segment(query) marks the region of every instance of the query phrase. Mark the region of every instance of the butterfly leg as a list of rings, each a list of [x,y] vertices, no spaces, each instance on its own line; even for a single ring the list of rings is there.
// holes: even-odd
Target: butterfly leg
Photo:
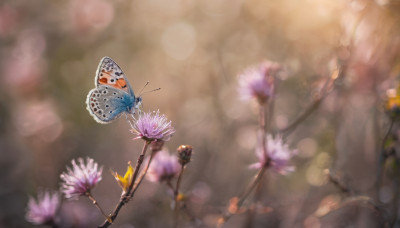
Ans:
[[[136,120],[134,116],[132,115],[134,114],[129,115],[131,118],[130,117],[129,119],[127,114],[125,114],[127,122],[130,124],[131,128],[134,128],[134,123]]]

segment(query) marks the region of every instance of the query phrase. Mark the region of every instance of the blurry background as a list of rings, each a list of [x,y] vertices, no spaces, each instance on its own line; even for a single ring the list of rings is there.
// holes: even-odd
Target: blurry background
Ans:
[[[191,144],[194,148],[193,161],[187,166],[181,189],[192,197],[189,202],[191,209],[202,222],[199,227],[213,226],[219,213],[227,206],[230,198],[241,193],[256,172],[247,168],[258,159],[254,154],[257,124],[257,105],[239,101],[237,90],[237,76],[246,68],[266,59],[283,63],[288,73],[281,75],[274,104],[271,129],[275,134],[287,126],[311,103],[338,61],[345,74],[336,82],[335,88],[312,115],[286,138],[290,148],[299,148],[299,154],[293,162],[298,170],[287,177],[269,173],[262,191],[261,203],[275,210],[254,216],[254,227],[340,227],[344,226],[377,227],[382,224],[382,219],[367,208],[347,208],[329,213],[344,199],[339,190],[326,180],[323,170],[327,168],[335,170],[346,184],[357,193],[370,196],[386,206],[390,212],[395,191],[389,180],[378,192],[374,187],[377,165],[377,156],[383,135],[389,124],[383,112],[382,101],[386,89],[395,87],[400,70],[400,2],[396,0],[306,0],[302,1],[228,0],[151,0],[147,1],[109,0],[34,1],[4,0],[0,5],[0,227],[31,227],[24,217],[28,197],[43,189],[55,190],[59,188],[59,176],[73,158],[90,156],[104,167],[103,179],[92,192],[106,212],[111,212],[120,196],[120,190],[109,170],[125,173],[127,161],[135,161],[141,149],[142,142],[133,138],[126,120],[122,118],[108,125],[100,125],[93,120],[86,109],[85,99],[88,91],[94,87],[94,75],[99,61],[104,55],[113,58],[125,72],[134,90],[139,91],[147,80],[151,82],[147,89],[162,87],[160,91],[143,95],[144,111],[159,110],[169,118],[176,129],[176,135],[165,145],[173,153],[180,144]],[[173,214],[165,186],[144,181],[133,202],[122,209],[114,227],[167,227],[172,225]],[[93,227],[101,224],[104,220],[87,199],[83,198],[79,201],[67,202],[62,209],[64,227]],[[246,227],[246,214],[231,218],[226,227]],[[185,223],[185,227],[194,227],[192,223]]]

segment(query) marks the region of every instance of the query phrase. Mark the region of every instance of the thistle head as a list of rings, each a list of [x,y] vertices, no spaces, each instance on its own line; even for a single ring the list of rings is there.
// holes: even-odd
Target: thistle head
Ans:
[[[60,206],[60,196],[58,192],[50,193],[52,192],[40,192],[38,195],[37,200],[31,197],[28,203],[26,216],[26,220],[36,225],[56,225],[56,218],[58,210]]]
[[[82,158],[78,158],[78,163],[74,160],[71,161],[73,167],[67,167],[67,171],[62,173],[60,176],[62,180],[61,188],[61,192],[63,192],[66,198],[73,199],[77,199],[79,196],[84,195],[90,191],[102,178],[102,167],[99,168],[97,163],[93,159],[89,158],[86,159],[86,165]]]
[[[271,96],[273,98],[275,88],[274,87],[274,78],[277,72],[282,68],[280,64],[273,62],[265,61],[260,64],[256,66],[249,68],[242,73],[239,77],[239,89],[240,97],[244,100],[250,100],[254,98],[261,104],[265,104]]]
[[[146,113],[142,113],[132,126],[131,132],[138,136],[135,138],[140,138],[145,140],[149,142],[156,141],[168,141],[171,137],[175,131],[171,125],[171,121],[168,121],[165,115],[160,115],[159,111],[155,112]]]
[[[250,165],[250,168],[256,168],[258,169],[264,166],[269,166],[275,171],[279,173],[284,175],[289,173],[295,170],[295,167],[290,164],[290,161],[293,156],[297,154],[297,150],[293,150],[289,149],[288,145],[283,143],[283,140],[279,136],[274,138],[269,134],[266,138],[267,158],[266,158],[262,148],[257,148],[256,153],[259,160],[257,163]]]

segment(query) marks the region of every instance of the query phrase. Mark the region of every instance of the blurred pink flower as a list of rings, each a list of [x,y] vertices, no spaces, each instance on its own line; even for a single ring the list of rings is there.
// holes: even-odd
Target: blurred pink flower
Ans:
[[[7,57],[2,64],[2,73],[4,77],[4,84],[6,85],[5,89],[9,89],[12,94],[31,92],[37,90],[43,83],[43,76],[45,75],[46,67],[46,61],[43,57],[43,54],[46,49],[46,40],[42,32],[37,29],[28,29],[20,32],[16,40],[17,41],[15,45],[7,55]]]
[[[26,216],[26,220],[36,225],[54,225],[56,222],[56,217],[60,204],[60,199],[58,191],[53,193],[47,192],[42,192],[38,194],[37,201],[31,197],[28,203]]]
[[[191,192],[190,197],[191,202],[198,204],[203,204],[210,198],[212,191],[210,187],[207,183],[203,182],[198,182],[194,184],[194,185]]]
[[[136,139],[137,138],[141,138],[147,141],[153,141],[157,140],[168,141],[175,131],[171,125],[171,121],[168,121],[165,115],[160,115],[159,111],[156,112],[144,113],[138,117],[138,119],[132,126],[131,132],[137,135]]]
[[[146,176],[149,181],[156,182],[160,182],[165,180],[168,181],[179,173],[181,169],[181,166],[178,161],[177,156],[173,155],[170,155],[167,151],[163,150],[156,154],[151,163]]]
[[[239,89],[240,97],[244,100],[249,100],[255,98],[262,104],[266,102],[268,98],[274,96],[274,75],[281,69],[281,65],[277,63],[268,61],[265,61],[257,66],[249,68],[242,73],[239,77]]]
[[[13,111],[14,115],[14,123],[16,128],[21,135],[25,137],[37,137],[43,141],[48,143],[56,140],[62,134],[63,130],[63,124],[61,119],[57,112],[53,101],[47,100],[42,101],[27,101],[21,102],[17,105]]]
[[[0,37],[4,37],[8,35],[14,31],[17,26],[18,12],[13,8],[8,5],[4,5],[0,7]]]
[[[89,158],[86,159],[87,164],[85,165],[82,158],[78,158],[79,165],[72,159],[72,169],[69,167],[67,167],[67,172],[62,173],[60,176],[63,181],[64,181],[61,186],[61,190],[65,195],[66,198],[77,199],[78,197],[87,193],[102,179],[102,167],[98,168],[98,165],[93,159]]]
[[[284,144],[280,137],[276,137],[275,139],[270,135],[268,135],[266,145],[267,143],[267,150],[270,161],[271,168],[277,172],[284,175],[295,170],[295,167],[289,164],[290,159],[297,154],[297,150],[290,150],[287,144]],[[250,168],[254,168],[258,169],[265,165],[266,165],[266,160],[262,149],[258,148],[256,151],[256,154],[260,161],[251,165],[250,164]]]
[[[72,23],[72,25],[77,32],[96,31],[100,31],[106,28],[112,21],[114,17],[114,8],[111,2],[102,0],[74,0],[70,2],[69,17]]]

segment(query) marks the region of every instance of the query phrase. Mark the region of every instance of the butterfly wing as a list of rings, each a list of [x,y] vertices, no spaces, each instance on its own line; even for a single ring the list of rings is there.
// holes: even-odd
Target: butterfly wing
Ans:
[[[127,112],[134,111],[135,101],[134,97],[122,90],[106,85],[101,85],[97,88],[93,89],[88,94],[86,103],[87,105],[87,109],[97,122],[104,124],[108,123],[114,120],[120,116],[123,112]]]
[[[101,85],[107,85],[114,88],[119,89],[125,92],[134,96],[134,93],[126,77],[126,76],[122,70],[111,58],[107,57],[103,57],[100,61],[98,68],[97,68],[95,80],[96,87],[99,87]]]

